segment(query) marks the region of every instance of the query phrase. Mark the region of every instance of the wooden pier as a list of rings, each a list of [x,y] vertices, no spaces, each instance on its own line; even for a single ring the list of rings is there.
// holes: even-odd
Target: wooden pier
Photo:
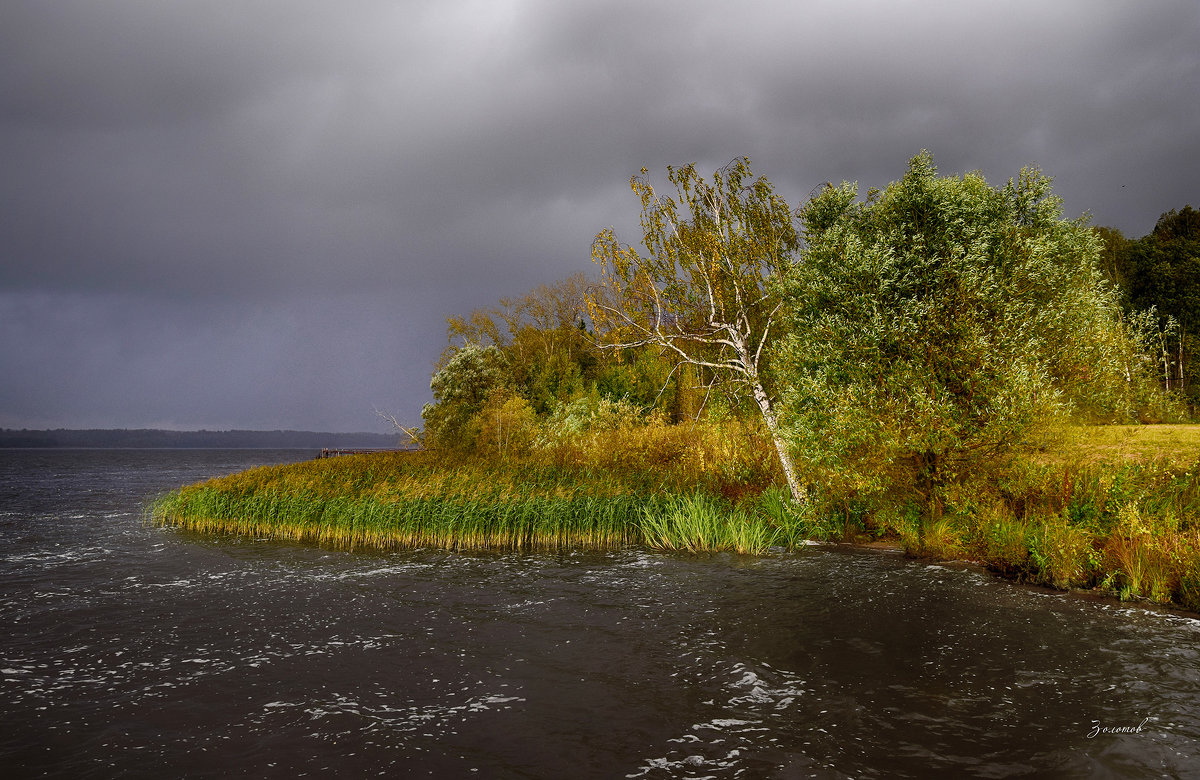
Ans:
[[[355,449],[333,448],[323,448],[318,455],[318,458],[323,458],[352,455],[371,454],[394,452],[412,452],[416,450],[409,448],[375,448]]]

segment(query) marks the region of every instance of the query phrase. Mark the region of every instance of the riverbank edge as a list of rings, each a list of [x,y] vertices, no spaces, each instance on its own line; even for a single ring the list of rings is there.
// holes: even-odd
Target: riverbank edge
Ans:
[[[1124,597],[1117,591],[1097,588],[1059,588],[1049,585],[1034,583],[996,571],[980,560],[965,557],[955,558],[940,558],[920,555],[906,550],[899,539],[864,542],[835,541],[813,543],[817,546],[852,551],[867,554],[883,554],[898,555],[910,560],[923,564],[973,570],[1002,582],[1051,594],[1129,605],[1200,621],[1200,609],[1193,609],[1171,602],[1159,603],[1142,596]]]
[[[1200,613],[1200,465],[1159,460],[1115,463],[1026,460],[946,489],[932,518],[928,506],[905,494],[866,496],[823,489],[804,505],[793,504],[768,471],[740,471],[730,479],[717,469],[686,471],[677,460],[656,461],[671,449],[652,450],[656,464],[608,449],[610,462],[598,462],[594,454],[571,461],[452,459],[428,451],[347,456],[252,469],[172,491],[155,502],[147,514],[156,523],[204,533],[232,533],[314,543],[348,549],[433,547],[451,550],[528,550],[607,549],[639,545],[651,550],[761,554],[773,547],[793,548],[809,540],[889,547],[931,561],[976,561],[1001,578],[1056,590],[1114,594],[1123,600],[1167,604]]]
[[[620,523],[626,528],[621,533],[593,534],[586,539],[579,533],[561,535],[552,543],[513,542],[512,537],[491,539],[478,536],[470,543],[452,535],[434,538],[404,540],[376,538],[375,543],[365,539],[349,544],[336,533],[322,533],[320,528],[277,524],[250,524],[243,520],[226,521],[173,518],[148,511],[147,520],[156,525],[173,527],[193,533],[244,536],[332,547],[336,549],[383,551],[401,549],[437,548],[463,552],[551,552],[567,550],[612,550],[640,548],[659,553],[714,554],[723,552],[749,556],[770,556],[771,549],[738,549],[736,545],[718,545],[710,542],[706,548],[701,537],[672,544],[668,538],[661,538],[658,544],[649,544],[640,527],[632,523]],[[1058,587],[1001,571],[981,560],[970,556],[941,557],[908,550],[899,537],[891,537],[867,541],[795,539],[791,544],[773,548],[788,551],[808,546],[847,550],[869,554],[897,555],[923,564],[967,568],[984,573],[997,580],[1042,591],[1141,606],[1200,619],[1200,611],[1177,603],[1156,601],[1141,595],[1123,595],[1115,589],[1098,587]]]
[[[156,516],[151,508],[147,513],[147,520],[155,525],[172,527],[193,533],[243,536],[332,547],[336,549],[383,551],[401,549],[437,548],[459,552],[507,552],[542,553],[569,550],[612,550],[640,548],[657,553],[679,553],[695,555],[730,553],[755,557],[766,557],[772,555],[771,549],[737,549],[735,545],[704,547],[699,539],[673,544],[662,538],[658,545],[650,544],[640,530],[630,525],[623,534],[593,535],[589,541],[578,534],[562,537],[555,544],[513,543],[511,539],[489,544],[482,538],[476,538],[477,544],[459,544],[462,540],[451,537],[427,538],[423,542],[377,539],[375,544],[361,539],[357,544],[347,544],[337,534],[299,531],[302,526],[294,525],[289,529],[278,524],[249,524],[244,521],[222,522],[172,519],[160,514]],[[898,537],[867,541],[828,540],[824,541],[802,539],[776,549],[791,551],[807,546],[882,555],[898,555],[918,563],[975,570],[999,581],[1060,595],[1113,602],[1181,615],[1200,620],[1200,611],[1174,602],[1156,602],[1144,596],[1124,596],[1114,589],[1073,587],[1061,588],[1000,571],[980,559],[969,557],[937,557],[908,550]]]

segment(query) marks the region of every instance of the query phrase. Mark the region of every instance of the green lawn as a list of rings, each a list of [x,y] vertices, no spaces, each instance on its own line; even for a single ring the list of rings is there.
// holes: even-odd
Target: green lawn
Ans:
[[[1162,425],[1119,425],[1078,427],[1070,429],[1065,436],[1062,451],[1048,453],[1049,458],[1061,461],[1074,460],[1086,463],[1147,462],[1157,459],[1162,459],[1176,466],[1188,467],[1200,460],[1200,425]]]

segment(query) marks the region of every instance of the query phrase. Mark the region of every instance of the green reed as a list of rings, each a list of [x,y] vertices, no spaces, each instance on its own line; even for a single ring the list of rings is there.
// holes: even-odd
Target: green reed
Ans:
[[[778,524],[755,506],[738,507],[717,494],[695,489],[686,473],[668,468],[648,469],[609,464],[534,461],[508,462],[452,458],[423,452],[362,455],[253,469],[165,494],[148,511],[154,522],[199,532],[234,534],[303,541],[345,548],[407,548],[551,550],[572,548],[611,549],[632,545],[703,552],[726,550],[759,554],[781,539]]]
[[[641,543],[640,514],[661,501],[661,491],[639,493],[640,485],[607,473],[537,466],[501,467],[485,464],[442,464],[421,454],[358,456],[252,470],[187,487],[161,497],[149,510],[153,521],[199,532],[242,534],[312,542],[347,548],[437,547],[447,549],[521,549],[612,548]]]
[[[692,553],[729,551],[744,554],[761,554],[782,538],[782,529],[772,524],[761,514],[751,514],[740,507],[732,507],[722,500],[696,491],[692,494],[672,497],[660,506],[643,508],[641,522],[645,544],[654,549],[687,551]]]
[[[503,504],[467,496],[421,497],[389,501],[308,494],[269,493],[235,497],[212,487],[171,494],[158,501],[151,510],[155,521],[194,531],[250,535],[313,542],[346,548],[367,547],[377,548],[432,547],[451,549],[524,549],[613,548],[640,542],[641,536],[636,520],[639,511],[650,503],[633,497],[599,498],[584,495],[572,499],[535,496]]]

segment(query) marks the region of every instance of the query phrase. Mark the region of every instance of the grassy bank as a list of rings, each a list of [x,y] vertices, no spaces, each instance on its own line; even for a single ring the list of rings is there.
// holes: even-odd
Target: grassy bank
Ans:
[[[541,450],[538,457],[505,459],[457,458],[425,452],[371,454],[316,460],[290,465],[259,468],[183,488],[160,498],[150,510],[154,521],[200,532],[238,534],[314,542],[338,547],[550,550],[569,548],[612,549],[635,544],[660,549],[759,553],[790,538],[779,490],[764,489],[773,475],[758,473],[746,460],[763,461],[751,436],[711,437],[713,446],[703,446],[695,433],[660,425],[658,431],[640,431],[632,448],[620,448],[615,434],[599,435]],[[724,494],[745,494],[749,487],[757,487],[751,500],[735,502]]]
[[[1127,597],[1144,597],[1159,603],[1177,603],[1200,611],[1200,466],[1181,469],[1159,462],[1087,465],[1029,464],[989,481],[977,480],[949,491],[942,515],[932,518],[914,504],[881,507],[861,521],[859,533],[889,535],[897,538],[910,553],[944,559],[966,558],[977,560],[1005,576],[1057,588],[1098,588]]]
[[[1078,427],[1061,433],[1053,447],[1029,456],[978,462],[972,472],[941,488],[935,511],[926,497],[901,490],[882,490],[869,496],[855,493],[826,494],[807,533],[815,537],[841,541],[892,540],[911,554],[928,558],[976,560],[1005,577],[1060,589],[1094,589],[1120,596],[1173,604],[1200,611],[1200,425]]]
[[[890,539],[912,554],[935,558],[976,560],[1004,576],[1058,588],[1088,588],[1200,609],[1200,426],[1151,426],[1084,428],[1062,431],[1051,448],[1025,456],[984,462],[942,487],[936,502],[905,488],[903,476],[874,482],[874,488],[817,486],[814,501],[799,512],[787,504],[768,444],[753,430],[737,425],[687,427],[662,425],[579,436],[509,458],[453,458],[428,452],[361,455],[257,469],[186,487],[160,498],[150,510],[154,521],[196,531],[309,541],[338,547],[550,550],[569,548],[612,549],[634,544],[669,551],[762,553],[775,546],[791,547],[807,539],[859,542]]]
[[[484,464],[457,464],[451,469],[426,453],[389,453],[316,460],[288,466],[265,467],[191,486],[161,498],[152,509],[155,518],[190,530],[309,541],[341,547],[436,547],[450,549],[551,549],[563,547],[614,547],[639,541],[632,532],[632,519],[653,501],[631,486],[565,469],[497,468]]]

